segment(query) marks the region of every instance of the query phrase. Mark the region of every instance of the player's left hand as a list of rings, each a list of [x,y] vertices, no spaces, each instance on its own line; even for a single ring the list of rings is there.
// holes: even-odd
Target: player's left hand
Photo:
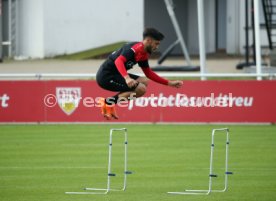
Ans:
[[[169,81],[168,85],[176,88],[180,88],[183,84],[183,81],[176,80],[173,80]]]

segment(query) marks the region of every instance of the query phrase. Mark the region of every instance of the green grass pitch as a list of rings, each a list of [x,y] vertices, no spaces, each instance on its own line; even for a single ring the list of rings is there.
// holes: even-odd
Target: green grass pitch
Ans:
[[[168,195],[166,191],[182,191],[186,189],[207,189],[210,153],[211,133],[213,128],[226,127],[222,125],[1,125],[0,130],[0,201],[84,201],[88,200],[107,201],[176,201],[180,200],[245,201],[276,201],[276,126],[262,125],[229,125],[230,133],[229,170],[235,173],[229,176],[229,190],[224,193],[212,193],[208,196],[178,195]],[[129,150],[129,159],[128,163],[129,169],[135,173],[128,176],[128,185],[126,192],[112,192],[107,195],[66,195],[65,191],[80,191],[85,187],[93,187],[102,188],[106,187],[109,129],[126,127],[128,131]],[[112,179],[112,187],[121,187],[123,177],[123,136],[118,134],[114,138],[112,171],[118,175]],[[223,188],[224,154],[225,137],[222,133],[215,140],[214,171],[219,177],[214,179],[214,188]]]

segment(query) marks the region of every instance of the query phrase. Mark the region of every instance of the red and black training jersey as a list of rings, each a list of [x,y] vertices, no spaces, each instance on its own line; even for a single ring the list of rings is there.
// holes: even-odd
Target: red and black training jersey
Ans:
[[[109,55],[106,65],[104,65],[102,70],[106,72],[111,72],[116,73],[118,72],[124,77],[128,75],[127,70],[131,69],[134,65],[138,63],[138,64],[142,69],[145,75],[150,79],[161,84],[168,85],[168,80],[165,79],[159,76],[149,68],[148,57],[149,59],[150,54],[144,50],[144,44],[141,42],[132,42],[124,45],[123,47]]]
[[[121,54],[124,58],[125,56],[126,61],[124,63],[126,70],[132,69],[134,65],[138,63],[139,66],[142,67],[149,67],[148,61],[149,55],[144,49],[144,46],[142,42],[132,42],[126,44],[118,50],[113,52],[108,58],[114,62]]]

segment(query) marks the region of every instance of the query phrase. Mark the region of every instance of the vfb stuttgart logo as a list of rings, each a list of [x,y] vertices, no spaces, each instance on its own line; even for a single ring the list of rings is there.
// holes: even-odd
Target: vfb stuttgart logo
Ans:
[[[79,104],[81,97],[81,88],[76,88],[78,87],[73,88],[57,87],[56,90],[56,95],[59,107],[61,108],[63,112],[64,112],[68,115],[71,115],[77,108]]]

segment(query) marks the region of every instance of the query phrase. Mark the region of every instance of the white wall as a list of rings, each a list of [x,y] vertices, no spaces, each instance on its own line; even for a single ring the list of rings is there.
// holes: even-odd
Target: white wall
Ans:
[[[74,0],[46,0],[44,6],[44,32],[45,56],[52,56],[57,54],[72,53],[112,43],[127,40],[141,40],[143,28],[143,0],[137,0],[133,1],[127,0],[82,0],[78,1]]]
[[[124,41],[141,40],[144,26],[144,0],[138,0],[133,1],[127,0],[78,0],[25,0],[19,1],[18,18],[19,27],[18,48],[18,56],[34,58],[40,58],[52,56],[60,54],[71,53],[85,50],[120,41]]]
[[[17,43],[18,49],[18,56],[41,58],[44,56],[44,42],[43,38],[44,36],[43,15],[43,6],[44,0],[25,0],[23,1],[18,1],[18,45]]]

